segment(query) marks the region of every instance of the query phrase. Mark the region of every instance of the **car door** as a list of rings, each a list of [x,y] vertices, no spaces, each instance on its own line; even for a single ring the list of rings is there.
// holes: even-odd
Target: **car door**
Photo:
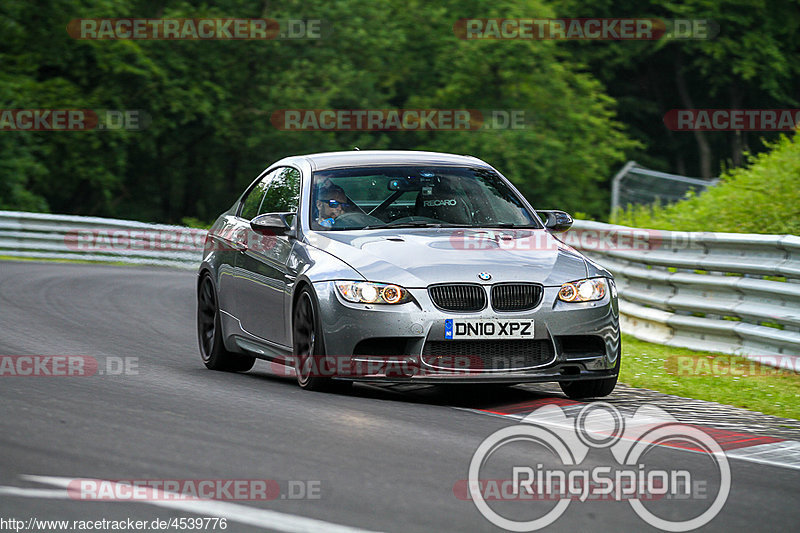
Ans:
[[[221,310],[238,318],[239,312],[237,308],[237,267],[238,257],[246,248],[249,225],[249,220],[256,216],[260,207],[271,180],[280,170],[268,172],[264,171],[244,194],[235,212],[225,217],[225,221],[223,226],[215,237],[215,241],[222,258],[220,270],[218,293],[219,306]]]
[[[262,339],[288,347],[291,342],[287,334],[287,320],[284,307],[288,292],[296,274],[288,265],[294,242],[287,236],[266,236],[252,231],[246,219],[246,248],[236,256],[237,266],[236,287],[238,318],[246,331]],[[300,193],[300,173],[296,168],[282,167],[272,177],[257,214],[280,212],[297,212]]]

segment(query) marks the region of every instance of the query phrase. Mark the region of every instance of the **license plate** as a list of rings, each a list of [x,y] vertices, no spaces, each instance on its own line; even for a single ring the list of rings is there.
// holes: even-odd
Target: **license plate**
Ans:
[[[534,320],[507,320],[485,319],[446,319],[444,326],[444,338],[448,340],[461,339],[521,339],[534,338]]]

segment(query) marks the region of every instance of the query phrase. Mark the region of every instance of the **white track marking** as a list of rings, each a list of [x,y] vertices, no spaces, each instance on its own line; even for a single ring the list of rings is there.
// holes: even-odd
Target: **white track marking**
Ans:
[[[265,529],[290,533],[328,532],[337,533],[372,533],[367,530],[270,510],[251,507],[235,503],[212,500],[195,501],[159,500],[148,501],[142,500],[126,500],[126,502],[142,503],[207,516],[213,516]],[[22,479],[62,488],[62,490],[53,490],[0,486],[0,495],[56,499],[71,499],[66,489],[75,478],[31,475],[21,475]]]
[[[773,466],[787,468],[800,469],[800,442],[792,441],[782,441],[780,442],[770,443],[735,449],[726,452],[727,457]]]
[[[35,498],[64,499],[69,499],[66,490],[52,489],[25,488],[8,486],[0,486],[0,496],[30,497]]]

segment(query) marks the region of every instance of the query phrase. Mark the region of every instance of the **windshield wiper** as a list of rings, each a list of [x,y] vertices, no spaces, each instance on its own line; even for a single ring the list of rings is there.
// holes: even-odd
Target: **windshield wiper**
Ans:
[[[421,227],[426,227],[439,228],[443,227],[443,223],[435,223],[429,222],[418,221],[414,222],[409,222],[397,224],[393,224],[389,223],[378,225],[368,225],[360,229],[381,229],[398,228]]]
[[[495,223],[477,226],[474,227],[487,228],[508,228],[531,229],[541,229],[539,226],[527,224],[518,224],[503,222],[499,222]]]

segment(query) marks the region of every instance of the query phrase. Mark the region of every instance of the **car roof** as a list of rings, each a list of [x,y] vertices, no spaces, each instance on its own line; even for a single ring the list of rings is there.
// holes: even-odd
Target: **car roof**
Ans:
[[[473,156],[421,151],[387,150],[354,150],[352,151],[328,152],[304,155],[295,157],[306,159],[310,163],[313,170],[321,170],[333,168],[384,165],[402,165],[406,164],[419,165],[428,165],[441,164],[478,166],[492,168],[487,163]]]

